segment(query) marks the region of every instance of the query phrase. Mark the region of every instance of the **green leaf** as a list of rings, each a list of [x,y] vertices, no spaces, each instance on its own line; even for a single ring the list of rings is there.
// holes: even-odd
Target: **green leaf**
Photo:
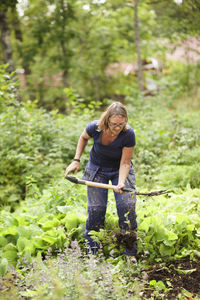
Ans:
[[[166,235],[166,239],[165,242],[167,246],[167,243],[172,244],[169,242],[173,242],[177,240],[178,240],[178,238],[177,234],[174,233],[174,232],[167,230],[165,230]]]
[[[161,241],[165,240],[166,236],[166,230],[164,229],[165,228],[159,227],[155,233],[155,240],[157,241]]]
[[[27,239],[30,239],[31,237],[32,232],[31,231],[29,226],[22,225],[22,226],[17,227],[16,229],[19,235],[19,236],[23,237]]]
[[[67,231],[71,231],[72,229],[77,227],[79,224],[80,223],[79,218],[76,214],[73,213],[69,214],[63,219],[65,220],[61,221],[66,223],[64,223],[66,228],[67,228]]]
[[[5,246],[8,242],[6,238],[2,236],[0,236],[0,248]]]
[[[17,259],[18,258],[17,251],[15,250],[5,250],[7,251],[3,251],[2,256],[2,257],[7,259],[8,263],[13,265],[14,266],[16,265]]]
[[[165,284],[161,281],[159,281],[157,282],[156,280],[152,280],[149,282],[149,286],[154,288],[154,289],[158,291],[165,290],[166,290]]]
[[[48,230],[53,228],[59,226],[60,224],[59,220],[56,218],[52,219],[54,220],[49,220],[45,222],[42,226],[44,230]]]
[[[12,235],[14,236],[18,234],[17,233],[16,227],[11,227],[2,232],[2,234],[3,236]]]
[[[11,243],[7,244],[3,249],[3,251],[17,251],[17,250],[16,246]]]
[[[197,271],[196,267],[195,269],[184,270],[182,269],[174,269],[180,274],[188,275],[192,274],[192,273]]]
[[[31,298],[38,295],[38,292],[36,291],[34,291],[27,289],[27,291],[22,291],[21,290],[20,295],[23,297]]]
[[[16,194],[12,194],[7,200],[9,202],[14,202],[18,201],[19,197],[20,196]]]
[[[56,237],[51,236],[47,235],[45,236],[44,237],[43,235],[42,240],[46,242],[50,245],[51,245],[55,244],[58,240],[58,238]]]
[[[70,210],[72,207],[73,206],[58,206],[56,207],[58,211],[64,214],[67,214]]]
[[[141,231],[142,230],[146,232],[148,232],[151,222],[151,218],[149,217],[150,218],[145,218],[143,222],[141,223],[139,227]]]
[[[17,248],[19,252],[22,252],[27,246],[29,247],[32,242],[32,241],[29,240],[24,237],[19,237],[19,239],[17,241]]]
[[[195,227],[195,225],[194,224],[190,224],[186,226],[186,230],[188,231],[192,231],[190,232],[194,231]]]
[[[3,276],[7,273],[8,269],[8,260],[6,258],[2,258],[4,259],[1,259],[0,264],[0,275]]]
[[[174,247],[170,247],[163,244],[161,244],[159,248],[160,254],[165,257],[166,256],[170,256],[175,253],[175,249]]]
[[[48,245],[47,244],[43,239],[38,237],[37,239],[33,241],[33,244],[35,248],[40,249],[48,249]]]
[[[17,218],[16,218],[11,215],[10,216],[6,216],[6,224],[9,226],[18,226],[19,224]]]

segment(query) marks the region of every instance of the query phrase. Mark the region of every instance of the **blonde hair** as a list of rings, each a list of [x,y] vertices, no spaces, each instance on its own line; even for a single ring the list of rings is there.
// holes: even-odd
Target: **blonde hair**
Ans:
[[[114,102],[107,108],[105,112],[103,112],[98,122],[98,131],[102,131],[108,129],[109,125],[108,126],[109,120],[109,118],[113,116],[117,116],[125,118],[125,122],[129,121],[128,120],[128,114],[126,109],[122,103],[118,102]],[[129,127],[127,124],[125,124],[123,130],[126,131]]]

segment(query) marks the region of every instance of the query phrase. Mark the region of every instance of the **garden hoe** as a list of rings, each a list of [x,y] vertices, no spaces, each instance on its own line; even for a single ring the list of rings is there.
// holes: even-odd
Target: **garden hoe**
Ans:
[[[92,187],[97,187],[106,189],[110,189],[115,190],[113,189],[117,186],[114,185],[101,183],[84,180],[82,180],[72,176],[66,176],[65,179],[66,179],[72,182],[72,183],[86,185]],[[154,196],[170,193],[172,191],[163,190],[152,192],[146,193],[142,193],[138,192],[134,189],[127,187],[125,187],[121,189],[123,190],[121,191],[125,192],[132,193],[136,195]]]

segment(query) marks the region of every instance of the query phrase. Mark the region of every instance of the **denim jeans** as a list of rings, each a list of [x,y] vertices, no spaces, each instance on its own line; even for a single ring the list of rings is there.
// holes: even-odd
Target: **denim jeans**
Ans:
[[[98,231],[104,227],[105,216],[108,198],[108,190],[103,188],[91,187],[87,186],[87,207],[88,215],[86,223],[86,229],[85,236],[93,253],[98,249],[99,245],[93,241],[89,233],[92,230]],[[121,194],[114,192],[117,210],[119,221],[119,226],[122,231],[136,231],[137,227],[135,208],[136,202],[136,198],[132,193],[127,193]],[[82,179],[86,180],[108,184],[110,180],[114,186],[118,184],[119,169],[109,168],[101,168],[100,166],[94,165],[90,160],[85,168],[85,172]],[[130,170],[127,178],[125,184],[126,187],[135,188],[135,176],[133,168],[130,165]]]

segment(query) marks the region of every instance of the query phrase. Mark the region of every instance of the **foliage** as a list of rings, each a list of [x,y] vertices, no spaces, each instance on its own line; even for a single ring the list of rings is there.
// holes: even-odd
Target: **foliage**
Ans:
[[[118,296],[120,300],[131,295],[138,300],[140,288],[137,281],[143,282],[141,274],[145,264],[175,260],[188,257],[192,260],[200,256],[199,173],[199,138],[200,126],[197,109],[187,107],[188,99],[182,98],[172,101],[165,88],[155,97],[142,98],[139,96],[126,98],[130,124],[136,132],[137,143],[133,157],[133,162],[136,172],[136,188],[141,191],[165,188],[172,190],[168,197],[163,195],[153,198],[137,197],[138,249],[139,264],[133,265],[122,256],[123,247],[118,247],[112,233],[119,230],[114,197],[110,190],[105,229],[97,233],[93,232],[102,245],[99,257],[88,256],[84,238],[87,205],[85,186],[73,184],[63,179],[64,166],[73,158],[78,138],[88,121],[99,116],[99,103],[87,103],[70,88],[64,89],[69,101],[71,114],[64,116],[55,111],[49,112],[37,107],[35,103],[18,103],[15,98],[15,85],[3,69],[0,77],[1,87],[1,144],[0,153],[1,157],[2,205],[0,215],[0,272],[3,278],[9,278],[14,272],[17,286],[12,291],[21,297],[39,297],[43,299],[56,299],[56,293],[61,299],[67,295],[84,295],[87,285],[92,293],[111,297]],[[150,288],[154,288],[157,294],[161,289],[165,294],[170,287],[159,281],[150,281]],[[83,167],[88,157],[88,146],[81,160]],[[52,266],[52,278],[48,276]],[[39,281],[43,273],[45,281]],[[82,168],[77,176],[82,177]],[[97,280],[102,284],[97,286]],[[103,277],[100,281],[99,273]],[[74,271],[79,270],[79,275]]]
[[[111,0],[107,1],[79,0],[68,1],[64,0],[44,0],[42,6],[39,0],[27,1],[26,5],[18,4],[21,9],[19,17],[16,11],[16,0],[2,1],[6,8],[11,7],[8,12],[13,16],[8,19],[11,32],[12,50],[16,68],[25,68],[27,88],[21,92],[27,100],[37,100],[39,105],[51,110],[56,108],[65,113],[68,100],[63,92],[64,88],[72,87],[85,101],[97,101],[122,95],[127,95],[130,85],[138,94],[137,81],[137,71],[135,70],[131,75],[107,76],[107,69],[111,64],[121,62],[137,62],[136,51],[133,6],[133,1]],[[176,41],[183,41],[188,37],[199,37],[198,19],[199,13],[199,5],[197,0],[182,1],[181,5],[177,5],[173,0],[167,1],[140,1],[138,9],[140,26],[141,47],[142,59],[147,61],[152,57],[159,58],[162,65],[166,63],[165,54],[169,49],[169,44],[176,45]],[[175,72],[171,79],[166,73],[149,72],[143,76],[154,80],[161,76],[161,83],[168,87],[168,92],[173,93],[175,97],[183,90],[190,90],[193,82],[198,78],[195,67],[188,65],[186,72],[181,71],[182,66],[178,67],[179,77]]]
[[[6,71],[7,65],[2,65],[0,68],[0,113],[7,109],[7,106],[12,106],[10,105],[17,106],[18,108],[19,104],[16,100],[16,85],[13,81],[13,80],[12,76],[15,74],[8,74]]]
[[[177,5],[174,1],[168,1],[167,3],[164,1],[148,1],[151,8],[155,10],[158,19],[157,26],[157,33],[160,34],[160,29],[163,34],[169,38],[174,36],[178,34],[181,35],[193,35],[194,33],[199,34],[198,17],[200,8],[199,4],[197,0],[190,0],[186,1],[182,1],[181,5]]]
[[[92,118],[92,111],[98,108],[99,103],[91,103],[86,107],[81,98],[76,95],[72,89],[65,89],[72,111],[71,115],[64,117],[54,112],[48,113],[42,109],[38,109],[34,103],[19,104],[15,99],[9,88],[13,89],[12,82],[2,75],[2,82],[5,87],[2,91],[1,138],[2,143],[1,152],[2,161],[1,168],[1,179],[2,185],[1,194],[4,207],[1,214],[2,250],[2,269],[6,270],[6,260],[15,265],[18,259],[25,253],[29,253],[30,258],[40,252],[45,253],[50,246],[54,250],[58,247],[63,248],[66,242],[70,244],[73,239],[77,239],[81,246],[84,238],[84,227],[86,211],[86,197],[82,187],[76,187],[75,194],[70,189],[65,192],[65,187],[60,182],[65,164],[73,157],[78,138],[89,118]],[[176,213],[176,201],[180,202],[179,189],[187,189],[186,196],[181,201],[181,205],[190,209],[184,202],[194,195],[194,200],[198,193],[192,188],[199,188],[199,171],[198,167],[199,151],[199,134],[197,130],[200,121],[195,117],[195,112],[180,113],[176,111],[169,113],[168,102],[164,107],[159,96],[155,100],[151,98],[144,100],[142,104],[140,99],[136,97],[132,106],[132,99],[127,97],[130,118],[129,122],[136,132],[137,142],[133,163],[136,168],[137,178],[137,187],[144,189],[155,185],[174,189],[175,194],[170,198],[174,208],[173,219],[166,221],[169,211],[167,204],[168,199],[164,196],[159,196],[159,201],[152,205],[148,216],[148,207],[143,207],[146,213],[142,216],[142,208],[140,203],[139,224],[139,253],[143,254],[143,248],[147,249],[150,259],[164,259],[173,255],[179,256],[192,253],[192,248],[198,251],[199,243],[196,235],[199,226],[195,216],[191,222],[183,213],[182,220]],[[97,235],[104,248],[104,252],[107,256],[115,247],[115,242],[109,234],[113,230],[117,229],[117,220],[115,216],[115,211],[112,201],[107,213],[106,232],[102,231],[102,237]],[[187,224],[186,231],[179,234],[178,229],[183,224]],[[20,199],[25,199],[18,209],[16,204]],[[82,115],[77,123],[77,115],[81,111]],[[184,244],[186,238],[188,245],[185,251]],[[9,212],[13,208],[17,209],[14,214]],[[161,217],[160,213],[161,207],[165,207]],[[153,211],[158,212],[155,216],[151,215]],[[83,155],[83,167],[86,161]],[[195,199],[194,202],[188,202],[194,207]],[[163,164],[162,173],[159,167]],[[88,155],[88,147],[84,155]],[[107,242],[104,240],[108,232]],[[178,205],[178,215],[180,210]],[[159,235],[159,243],[157,239]]]
[[[133,99],[129,97],[126,98],[130,105],[129,109],[130,123],[136,132],[136,139],[137,145],[135,149],[134,163],[137,174],[137,185],[141,186],[147,184],[151,188],[152,181],[167,187],[181,187],[185,188],[187,184],[191,184],[193,188],[199,188],[199,170],[198,166],[199,156],[199,135],[200,125],[198,119],[198,112],[188,110],[186,113],[183,108],[173,109],[171,105],[171,99],[165,93],[153,98],[147,98],[141,102],[141,98],[137,98]],[[173,102],[175,107],[177,102]],[[189,100],[186,97],[185,102]],[[163,106],[163,100],[165,104]]]
[[[65,120],[62,116],[58,117],[56,111],[49,113],[42,109],[37,109],[34,103],[20,103],[15,100],[16,94],[13,92],[15,88],[14,83],[9,79],[9,75],[3,74],[3,70],[0,77],[1,83],[1,124],[0,137],[1,143],[0,154],[1,158],[0,175],[1,186],[0,191],[1,205],[6,205],[10,208],[14,208],[16,203],[25,198],[28,186],[26,184],[29,182],[37,182],[37,185],[41,190],[52,178],[61,177],[64,167],[73,157],[75,148],[78,138],[87,121],[88,114],[79,119],[79,122],[75,122],[76,116]]]
[[[21,26],[23,33],[23,39],[17,42],[13,39],[13,48],[15,56],[16,66],[20,68],[28,66],[29,70],[26,75],[27,83],[27,87],[23,94],[27,99],[38,100],[39,105],[51,109],[57,107],[61,112],[66,110],[65,104],[67,100],[63,93],[63,88],[71,86],[85,99],[98,101],[109,97],[113,97],[118,89],[120,83],[123,87],[123,82],[117,77],[110,77],[106,75],[107,67],[112,63],[123,61],[136,61],[136,55],[135,50],[133,6],[130,3],[126,5],[123,1],[107,1],[99,3],[98,2],[81,0],[77,1],[56,1],[44,0],[42,7],[39,1],[28,1],[24,11],[24,15],[20,17]],[[148,43],[152,38],[152,29],[156,23],[155,14],[150,11],[145,3],[140,7],[140,16],[142,24],[141,29],[141,37],[145,42],[142,49],[144,58],[152,56],[152,52]],[[137,78],[131,77],[131,82],[137,82]],[[14,29],[11,25],[15,39]]]
[[[0,8],[1,10],[5,10],[9,8],[10,7],[15,7],[18,1],[19,0],[2,0],[0,4]]]
[[[130,299],[126,295],[128,291],[135,295],[133,299],[138,299],[139,294],[138,281],[138,276],[141,265],[130,267],[130,262],[125,260],[123,264],[116,260],[114,265],[102,256],[97,257],[90,255],[83,255],[80,248],[76,242],[73,241],[72,248],[65,248],[64,251],[58,251],[56,259],[52,257],[52,253],[50,249],[44,261],[39,255],[31,264],[24,258],[18,269],[12,271],[13,277],[17,278],[18,296],[25,297],[30,297],[34,299],[54,299],[52,300],[68,298],[71,299],[75,297],[82,299],[89,296],[89,299],[100,299],[104,298],[115,299],[116,297],[119,299]],[[13,281],[11,277],[9,281]]]
[[[156,203],[151,205],[152,201],[146,200],[142,208],[140,205],[139,217],[141,220],[139,227],[140,237],[141,249],[145,249],[145,256],[149,253],[151,258],[160,261],[160,257],[165,258],[172,256],[175,258],[181,258],[189,255],[193,258],[194,254],[193,249],[199,249],[199,219],[198,206],[199,190],[191,190],[189,187],[186,192],[181,194],[182,195],[176,194],[172,195],[169,199],[162,197]],[[160,256],[158,258],[158,252]]]
[[[85,206],[86,200],[86,196],[83,196],[81,191],[72,193],[70,187],[65,187],[65,184],[62,179],[60,184],[57,183],[57,188],[51,188],[40,194],[39,189],[33,184],[28,184],[27,198],[25,203],[22,202],[22,205],[12,214],[4,210],[1,211],[0,220],[1,224],[0,233],[1,231],[0,248],[2,258],[7,259],[8,263],[15,266],[19,257],[19,259],[26,255],[29,259],[39,253],[46,253],[50,247],[54,252],[57,249],[62,249],[66,243],[69,244],[71,240],[76,238],[82,240],[84,231],[86,210]],[[81,202],[83,206],[81,209],[79,206]],[[5,260],[1,262],[5,264]]]

